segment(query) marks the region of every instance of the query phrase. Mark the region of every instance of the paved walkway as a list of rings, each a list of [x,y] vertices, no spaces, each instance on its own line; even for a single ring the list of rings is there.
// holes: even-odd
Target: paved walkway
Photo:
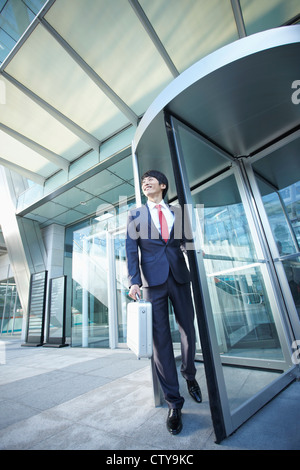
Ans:
[[[171,450],[284,450],[300,449],[300,382],[293,383],[246,423],[234,434],[219,445],[215,444],[202,363],[197,363],[197,377],[203,392],[203,404],[197,405],[187,394],[185,384],[182,384],[182,392],[186,399],[183,414],[183,431],[177,436],[170,436],[165,426],[167,407],[155,408],[153,404],[149,360],[139,360],[129,350],[105,350],[101,349],[22,347],[19,338],[0,338],[0,449],[35,450],[145,450],[153,451]]]

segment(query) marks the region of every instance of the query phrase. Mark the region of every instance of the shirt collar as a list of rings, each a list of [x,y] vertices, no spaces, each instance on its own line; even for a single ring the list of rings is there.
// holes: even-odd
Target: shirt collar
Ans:
[[[160,206],[161,204],[161,206],[166,208],[167,207],[165,202],[163,201],[165,200],[160,200],[162,201],[157,204],[154,202],[148,200],[147,203],[148,206],[151,211],[154,207],[155,209],[155,206],[159,204]]]

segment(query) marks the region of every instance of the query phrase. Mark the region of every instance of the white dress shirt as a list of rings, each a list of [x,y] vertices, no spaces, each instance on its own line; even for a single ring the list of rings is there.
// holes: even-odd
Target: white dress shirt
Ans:
[[[163,199],[159,204],[166,219],[168,227],[169,233],[170,234],[173,226],[174,220],[174,215],[167,206],[164,201]],[[157,204],[153,202],[149,201],[148,200],[147,204],[149,208],[153,223],[154,223],[160,234],[161,232],[160,224],[159,220],[158,211],[156,207],[155,207]]]

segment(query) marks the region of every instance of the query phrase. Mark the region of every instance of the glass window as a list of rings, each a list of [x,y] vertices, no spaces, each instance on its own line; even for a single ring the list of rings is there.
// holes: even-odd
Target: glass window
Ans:
[[[73,285],[72,308],[72,346],[109,348],[112,344],[125,343],[127,338],[126,332],[127,324],[126,318],[128,301],[129,303],[125,251],[125,230],[127,218],[127,210],[134,202],[120,206],[111,206],[105,211],[74,228],[70,227],[67,231],[66,240],[67,257],[72,250],[72,279]],[[116,323],[117,337],[115,337],[114,325]]]
[[[287,212],[288,217],[297,240],[298,246],[297,245],[298,250],[296,251],[300,251],[299,246],[300,248],[300,180],[298,182],[284,189],[279,192]]]
[[[126,343],[126,307],[129,300],[128,295],[127,277],[125,255],[125,232],[128,208],[134,203],[134,186],[126,182],[133,180],[133,172],[131,164],[131,156],[123,159],[91,177],[57,198],[58,201],[70,207],[77,206],[87,198],[87,204],[83,206],[90,217],[72,226],[68,227],[66,231],[65,264],[68,277],[72,280],[72,295],[71,308],[72,326],[71,330],[72,346],[95,347],[115,347],[120,343]],[[88,205],[90,197],[96,204]],[[114,192],[114,197],[110,194],[112,187]],[[103,199],[99,199],[99,194]]]
[[[240,0],[241,7],[247,34],[252,34],[261,31],[280,26],[300,13],[299,0],[269,0],[265,1],[257,0]]]
[[[39,11],[46,2],[45,0],[24,0],[20,1],[10,0],[0,0],[0,62],[3,62],[6,57],[15,45]]]
[[[101,140],[127,124],[128,120],[110,100],[48,32],[42,26],[38,25],[6,68],[6,72],[19,80],[24,85],[52,106],[95,137]],[[51,140],[59,141],[57,137]],[[68,17],[68,23],[70,19],[68,15],[62,15]],[[78,27],[77,32],[82,29]],[[64,92],[67,88],[68,93]]]
[[[109,347],[108,314],[107,279],[107,248],[105,232],[98,232],[95,224],[80,229],[73,232],[73,240],[72,273],[73,284],[72,301],[72,346],[95,347]]]
[[[21,306],[19,297],[17,291],[16,284],[14,278],[9,278],[0,282],[0,334],[21,334],[22,329],[23,315],[23,311]]]
[[[277,359],[282,359],[282,354],[277,335],[271,308],[260,265],[253,242],[242,201],[238,199],[234,204],[226,202],[226,195],[225,188],[233,190],[236,186],[235,179],[233,174],[204,190],[199,189],[192,193],[198,219],[198,227],[202,227],[202,244],[205,268],[220,350],[221,354],[243,357],[258,357],[265,354],[267,349],[270,358]],[[217,194],[221,195],[217,203]]]
[[[291,259],[286,259],[282,261],[285,272],[290,289],[300,320],[300,257],[298,256]]]
[[[115,270],[116,295],[117,307],[117,321],[118,339],[118,343],[126,344],[127,338],[127,303],[131,300],[128,296],[128,289],[127,270],[126,263],[125,240],[125,231],[124,229],[119,232],[118,230],[113,236],[113,243]]]
[[[230,2],[215,0],[199,0],[195,1],[167,0],[156,2],[145,0],[141,0],[140,3],[176,67],[181,72],[206,55],[223,46],[238,39],[236,26]]]
[[[85,2],[72,0],[75,5],[70,8],[70,0],[62,0],[55,3],[46,15],[46,19],[96,72],[117,94],[127,104],[139,115],[143,113],[158,94],[173,78],[165,63],[128,2],[121,0],[115,0],[111,1],[101,0]],[[109,120],[104,111],[99,113],[100,106],[95,103],[96,115],[92,117],[91,122],[99,120],[101,115],[105,116],[107,121]],[[131,80],[128,80],[127,71],[130,70]],[[85,114],[91,114],[89,105]],[[113,130],[119,127],[115,124]]]
[[[258,186],[262,195],[262,199],[268,218],[273,235],[277,245],[280,259],[282,263],[296,308],[300,317],[300,256],[299,258],[300,249],[300,182],[295,183],[277,192],[270,190],[270,186],[268,185],[259,178],[257,178]]]
[[[284,195],[286,203],[289,203],[290,214],[300,208],[299,200],[293,200],[289,197],[292,186],[278,192],[269,192],[261,197],[267,214],[274,238],[277,244],[279,255],[282,256],[295,253],[299,251],[297,246],[295,244],[294,230],[292,226],[291,221],[288,217],[288,211],[282,195]],[[258,181],[258,186],[263,192],[267,185],[260,181]],[[294,217],[292,217],[294,223],[299,230],[296,213],[294,213]]]
[[[13,129],[25,136],[57,154],[69,160],[75,157],[71,155],[79,155],[89,150],[88,145],[76,136],[68,129],[13,85],[5,79],[1,78],[4,82],[6,90],[6,103],[5,107],[0,107],[1,122],[8,127]],[[34,164],[37,157],[29,155],[26,159],[26,163]],[[9,146],[6,150],[2,145],[1,151],[5,159],[7,150],[9,152]],[[28,63],[32,60],[28,59],[24,66],[28,70]],[[16,153],[12,161],[18,163]],[[37,172],[42,165],[40,164],[33,171]],[[43,163],[44,158],[39,156]],[[44,174],[48,176],[49,170]],[[41,81],[46,81],[42,76]],[[22,154],[24,150],[17,152]],[[30,70],[29,75],[33,75]],[[32,154],[36,153],[31,151]]]
[[[228,162],[213,147],[206,150],[201,138],[197,145],[197,134],[172,117],[175,138],[185,182],[189,185],[191,199],[193,219],[192,223],[196,249],[191,256],[198,264],[204,305],[211,338],[219,353],[222,366],[218,379],[223,392],[224,404],[227,397],[230,411],[237,412],[237,408],[244,409],[243,405],[280,376],[289,366],[290,357],[283,336],[278,307],[274,293],[267,264],[263,257],[263,252],[247,197],[244,191],[242,176],[237,165],[228,168]],[[198,279],[193,279],[196,289]]]

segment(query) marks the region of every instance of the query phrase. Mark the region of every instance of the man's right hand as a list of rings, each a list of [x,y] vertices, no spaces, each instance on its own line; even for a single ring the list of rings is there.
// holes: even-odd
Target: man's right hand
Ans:
[[[137,293],[140,298],[141,298],[141,293],[139,285],[135,284],[130,287],[129,294],[128,294],[132,299],[136,300],[136,295]]]

